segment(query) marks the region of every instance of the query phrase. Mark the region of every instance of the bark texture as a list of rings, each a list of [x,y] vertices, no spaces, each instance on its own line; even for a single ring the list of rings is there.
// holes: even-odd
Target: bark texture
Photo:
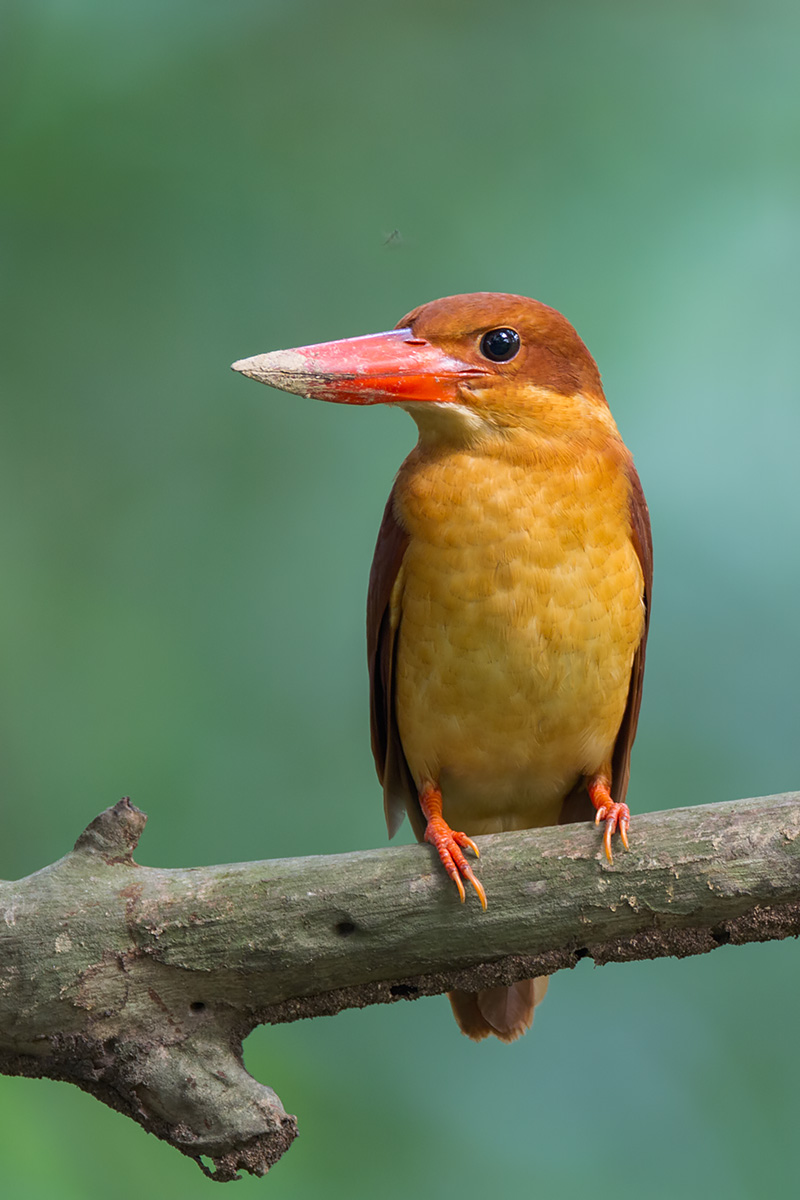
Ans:
[[[274,1023],[460,988],[474,990],[567,968],[588,956],[597,963],[704,953],[722,944],[778,939],[800,933],[800,793],[635,816],[630,853],[618,851],[612,867],[602,858],[599,833],[586,824],[480,837],[480,874],[490,901],[484,914],[473,895],[463,907],[429,846],[412,846],[339,855],[173,870],[145,868],[132,860],[146,817],[125,799],[96,818],[66,857],[24,880],[0,884],[0,1072],[72,1081],[195,1159],[215,1180],[233,1180],[241,1169],[261,1176],[291,1144],[298,1128],[274,1092],[248,1075],[242,1064],[242,1039],[258,1023]]]

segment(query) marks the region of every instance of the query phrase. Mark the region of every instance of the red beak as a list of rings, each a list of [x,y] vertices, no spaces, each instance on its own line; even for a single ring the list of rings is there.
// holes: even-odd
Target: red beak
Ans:
[[[264,354],[234,362],[232,369],[278,389],[324,400],[361,405],[410,401],[446,402],[457,400],[457,382],[484,373],[449,355],[429,342],[415,337],[410,327],[392,331]]]

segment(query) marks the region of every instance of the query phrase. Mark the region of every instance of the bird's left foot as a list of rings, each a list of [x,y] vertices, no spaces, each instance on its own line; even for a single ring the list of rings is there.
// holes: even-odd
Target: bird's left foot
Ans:
[[[627,836],[630,820],[630,810],[626,804],[616,802],[611,798],[609,779],[603,776],[596,776],[589,780],[587,785],[590,798],[596,809],[595,825],[605,822],[603,842],[605,853],[609,863],[613,862],[611,839],[615,832],[619,832],[622,843],[626,850],[630,847]]]

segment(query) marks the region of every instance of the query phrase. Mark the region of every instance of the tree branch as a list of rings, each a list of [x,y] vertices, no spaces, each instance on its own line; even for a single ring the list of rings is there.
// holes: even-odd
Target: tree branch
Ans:
[[[598,963],[703,953],[723,944],[767,940],[800,934],[800,793],[636,816],[630,852],[605,863],[596,830],[588,825],[563,826],[477,838],[489,906],[484,914],[472,895],[463,908],[428,846],[189,869],[162,870],[138,866],[131,857],[147,818],[126,799],[96,818],[64,859],[19,882],[0,885],[0,1072],[70,1080],[198,1161],[212,1159],[215,1180],[231,1180],[241,1168],[259,1176],[290,1146],[297,1128],[273,1091],[250,1078],[242,1064],[242,1040],[258,1023],[274,1023],[461,988],[474,990],[571,967],[586,956]]]

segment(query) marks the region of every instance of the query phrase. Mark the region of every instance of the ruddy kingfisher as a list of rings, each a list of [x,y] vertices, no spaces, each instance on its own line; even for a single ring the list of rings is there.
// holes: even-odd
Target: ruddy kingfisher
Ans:
[[[418,424],[419,440],[400,468],[382,517],[370,578],[367,606],[372,745],[391,837],[407,812],[417,837],[432,844],[464,902],[466,880],[486,908],[486,894],[465,853],[479,855],[471,836],[593,818],[604,825],[603,844],[609,861],[615,832],[627,849],[630,812],[625,802],[642,689],[652,576],[652,547],[648,512],[639,478],[605,400],[597,365],[571,324],[556,310],[533,299],[510,294],[478,293],[441,298],[412,310],[392,331],[264,354],[233,363],[234,370],[276,388],[308,397],[356,405],[391,404],[404,408]],[[527,1030],[548,982],[542,978],[477,992],[453,992],[449,996],[460,1028],[476,1041],[491,1034],[509,1042]]]

